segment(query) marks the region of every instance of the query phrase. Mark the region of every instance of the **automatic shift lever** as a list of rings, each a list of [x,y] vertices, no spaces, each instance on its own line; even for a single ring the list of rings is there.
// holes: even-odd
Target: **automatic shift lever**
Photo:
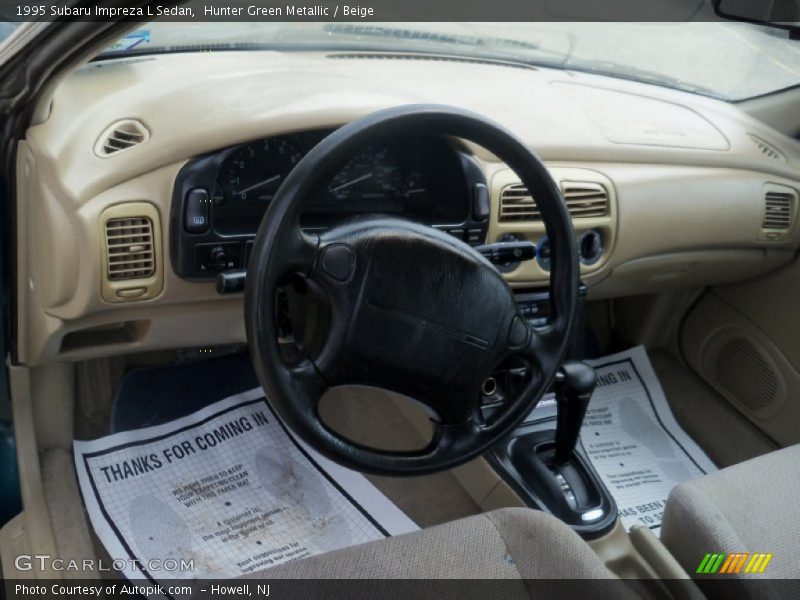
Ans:
[[[560,465],[568,463],[573,456],[586,410],[596,385],[597,378],[594,368],[580,361],[565,361],[557,375],[555,390],[557,409],[557,418],[555,438],[555,452],[553,458],[554,463]]]
[[[528,505],[547,511],[579,532],[592,535],[609,530],[616,523],[617,513],[616,504],[583,450],[577,446],[583,419],[597,380],[594,369],[581,362],[567,360],[559,370],[555,382],[557,409],[556,431],[549,415],[528,422],[510,437],[509,441],[494,448],[489,456]]]

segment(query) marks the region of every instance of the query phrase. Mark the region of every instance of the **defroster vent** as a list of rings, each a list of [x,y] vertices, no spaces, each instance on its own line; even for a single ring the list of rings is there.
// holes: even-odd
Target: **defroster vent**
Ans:
[[[107,158],[125,151],[148,141],[150,136],[149,130],[139,121],[132,119],[125,119],[111,124],[100,136],[96,143],[94,148],[95,154],[101,158]]]

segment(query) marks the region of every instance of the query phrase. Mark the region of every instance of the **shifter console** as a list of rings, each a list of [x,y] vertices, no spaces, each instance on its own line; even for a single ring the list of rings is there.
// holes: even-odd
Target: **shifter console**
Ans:
[[[494,449],[490,458],[519,495],[530,505],[550,513],[571,526],[585,537],[591,538],[605,533],[615,522],[617,514],[616,505],[589,461],[579,441],[579,434],[585,412],[596,382],[594,370],[583,363],[568,360],[559,373],[555,388],[557,413],[554,430],[552,417],[525,423],[504,443]]]
[[[616,506],[583,452],[579,449],[564,463],[554,461],[555,445],[553,430],[549,427],[540,428],[535,425],[530,425],[516,434],[504,447],[496,449],[494,456],[516,490],[525,501],[532,506],[550,513],[570,525],[585,537],[592,537],[604,533],[616,520]]]
[[[584,417],[596,384],[596,375],[593,368],[580,361],[566,360],[557,374],[554,386],[555,414],[552,405],[535,410],[522,425],[506,441],[495,447],[489,455],[489,459],[500,473],[528,505],[550,513],[571,526],[587,539],[606,533],[616,520],[617,510],[613,499],[592,466],[580,443],[579,436]],[[492,375],[492,390],[484,389],[484,410],[489,412],[508,395],[513,395],[513,389],[525,376],[525,368],[518,365],[508,365]],[[545,298],[527,291],[517,301],[518,306],[535,325],[549,313]],[[581,355],[580,343],[573,345],[572,355]],[[541,404],[553,404],[553,400],[545,398]]]

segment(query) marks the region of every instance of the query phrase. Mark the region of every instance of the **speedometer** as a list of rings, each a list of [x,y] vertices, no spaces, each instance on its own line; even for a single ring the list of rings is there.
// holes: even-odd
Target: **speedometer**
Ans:
[[[220,172],[219,181],[225,201],[229,201],[234,204],[265,205],[271,201],[283,181],[302,157],[301,152],[288,140],[279,137],[244,145],[227,158]]]
[[[387,145],[376,145],[369,147],[349,161],[333,179],[329,186],[329,193],[337,199],[354,200],[364,200],[394,198],[401,194],[402,184],[402,178],[399,161],[394,153]]]

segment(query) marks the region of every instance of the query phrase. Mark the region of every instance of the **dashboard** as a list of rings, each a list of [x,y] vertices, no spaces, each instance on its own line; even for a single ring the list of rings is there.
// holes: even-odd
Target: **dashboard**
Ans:
[[[484,243],[488,229],[489,203],[485,177],[477,162],[471,156],[440,137],[408,134],[365,147],[346,159],[338,173],[314,197],[301,214],[301,226],[308,231],[321,231],[356,215],[377,214],[406,218],[442,229],[473,245]],[[255,234],[263,216],[281,185],[307,152],[323,139],[332,130],[315,130],[260,139],[209,153],[186,164],[179,173],[174,186],[171,221],[171,257],[176,273],[187,279],[213,278],[217,272],[241,268],[247,265]],[[473,205],[472,198],[485,206]]]
[[[21,364],[36,365],[160,349],[244,342],[241,294],[219,295],[213,281],[219,271],[243,265],[260,219],[287,173],[330,131],[374,111],[404,104],[437,103],[474,111],[506,127],[540,156],[565,196],[582,252],[581,271],[588,301],[731,283],[762,275],[792,261],[800,245],[800,145],[747,114],[737,105],[665,88],[584,73],[401,55],[264,52],[185,53],[88,63],[63,79],[35,111],[36,118],[18,147],[16,212],[18,357]],[[546,232],[535,205],[516,174],[492,154],[463,140],[400,136],[342,159],[342,168],[307,206],[302,226],[322,230],[356,214],[379,213],[409,218],[443,229],[471,244],[516,239],[535,243],[538,257],[503,269],[503,276],[517,291],[543,287],[549,279]]]

